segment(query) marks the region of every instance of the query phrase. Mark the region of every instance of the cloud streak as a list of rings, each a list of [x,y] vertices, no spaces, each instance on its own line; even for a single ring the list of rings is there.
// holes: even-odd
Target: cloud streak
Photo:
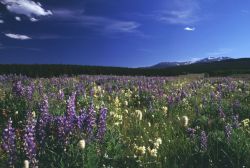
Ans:
[[[8,11],[16,14],[25,15],[30,18],[43,16],[52,15],[52,12],[49,10],[45,10],[39,2],[35,2],[31,0],[0,0],[0,4],[1,3],[6,6],[6,7]]]
[[[14,34],[10,33],[6,33],[5,36],[6,36],[13,39],[20,40],[29,40],[32,38],[26,35]]]
[[[197,0],[173,0],[173,8],[168,10],[160,11],[158,13],[157,20],[170,24],[175,24],[186,25],[193,24],[199,21],[200,19],[200,17],[198,15],[200,8],[200,6]]]
[[[249,14],[249,10],[242,10],[240,11],[244,14]]]
[[[0,43],[0,49],[3,50],[12,50],[14,49],[17,50],[15,49],[22,50],[35,51],[38,52],[42,50],[39,48],[27,47],[13,46],[3,46],[2,44],[2,47]]]
[[[230,48],[221,48],[217,50],[216,51],[207,53],[208,56],[225,56],[223,55],[228,54],[232,52],[234,50]]]
[[[110,33],[139,33],[138,29],[140,26],[140,24],[136,22],[132,21],[125,21],[113,19],[107,17],[99,16],[86,15],[83,10],[74,10],[76,11],[64,9],[59,9],[61,10],[53,10],[54,15],[54,19],[60,20],[63,21],[70,23],[74,23],[78,24],[83,27],[89,27],[93,29],[93,30],[104,31]]]
[[[99,30],[104,30],[105,32],[116,33],[133,33],[137,32],[137,28],[141,25],[136,22],[130,21],[124,21],[116,20],[108,18],[96,16],[84,16],[80,19],[82,19],[82,23],[81,21],[82,26],[90,26],[94,27]]]

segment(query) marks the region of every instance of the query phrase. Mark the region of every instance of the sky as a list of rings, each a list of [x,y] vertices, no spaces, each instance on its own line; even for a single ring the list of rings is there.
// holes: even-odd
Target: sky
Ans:
[[[234,58],[250,57],[250,0],[48,0],[50,1],[42,0],[37,1],[29,0],[0,0],[0,63],[3,64],[67,64],[90,65],[131,67],[140,67],[153,65],[165,61],[192,61],[211,56],[215,57],[226,56]]]

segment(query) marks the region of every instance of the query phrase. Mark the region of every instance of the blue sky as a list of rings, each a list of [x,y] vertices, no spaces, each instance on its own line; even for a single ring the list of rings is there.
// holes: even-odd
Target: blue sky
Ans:
[[[0,0],[0,63],[37,63],[94,65],[136,67],[152,65],[164,61],[179,61],[194,60],[210,56],[227,56],[237,58],[250,56],[250,1],[246,0],[146,0],[66,0],[34,1],[28,0]]]

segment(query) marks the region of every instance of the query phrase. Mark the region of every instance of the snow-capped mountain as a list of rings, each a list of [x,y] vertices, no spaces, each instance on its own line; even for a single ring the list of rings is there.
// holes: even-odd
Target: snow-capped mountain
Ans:
[[[193,61],[177,62],[162,62],[157,64],[150,67],[148,68],[163,68],[172,67],[184,65],[187,65],[199,63],[207,63],[216,62],[232,59],[234,58],[226,57],[206,57],[208,58],[204,58],[199,60]]]
[[[151,68],[160,68],[173,67],[182,65],[186,65],[190,63],[187,62],[163,62],[159,63],[150,67]]]
[[[197,63],[203,63],[216,62],[226,60],[231,59],[233,58],[227,57],[209,57],[202,59],[194,62]]]

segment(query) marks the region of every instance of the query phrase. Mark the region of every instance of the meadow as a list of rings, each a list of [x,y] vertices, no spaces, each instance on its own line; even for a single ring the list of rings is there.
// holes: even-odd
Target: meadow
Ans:
[[[46,78],[30,78],[25,76],[9,75],[0,75],[0,131],[1,135],[0,168],[10,167],[41,168],[90,168],[101,167],[106,168],[129,167],[152,167],[156,168],[167,167],[175,168],[180,167],[211,167],[246,168],[250,166],[250,79],[241,77],[222,77],[206,78],[202,76],[163,77],[123,76],[105,76],[99,75],[93,76],[83,75],[70,77],[66,76]]]

